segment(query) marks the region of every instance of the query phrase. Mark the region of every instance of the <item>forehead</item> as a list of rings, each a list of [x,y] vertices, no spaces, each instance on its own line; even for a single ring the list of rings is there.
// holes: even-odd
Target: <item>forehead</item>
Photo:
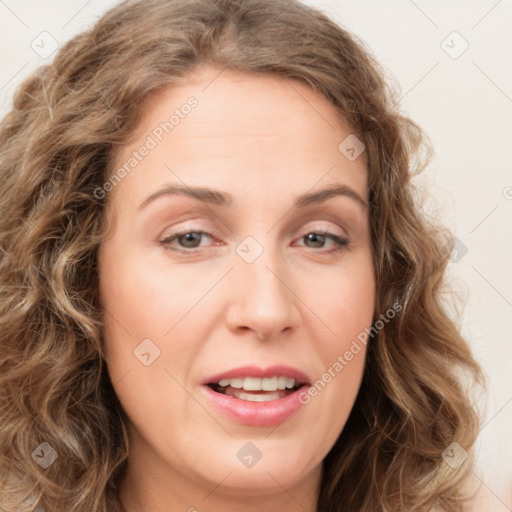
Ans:
[[[229,133],[235,137],[240,134],[240,128],[249,129],[256,135],[273,136],[278,133],[310,134],[318,131],[325,134],[328,130],[334,133],[352,132],[350,125],[342,115],[325,96],[301,81],[271,73],[247,73],[226,69],[222,70],[205,66],[199,68],[182,80],[179,85],[169,87],[159,91],[148,98],[145,103],[143,117],[138,130],[139,135],[149,128],[156,126],[164,119],[168,119],[175,109],[179,110],[191,96],[197,100],[198,105],[193,111],[193,127],[198,136],[202,129],[211,129],[211,121],[215,120],[218,128],[222,130],[221,135]],[[268,122],[279,120],[277,125]]]
[[[340,144],[353,134],[350,126],[327,99],[304,83],[272,74],[250,74],[212,68],[200,68],[180,85],[166,88],[148,99],[144,106],[142,119],[131,140],[115,154],[115,169],[127,164],[135,151],[151,139],[155,145],[114,192],[130,187],[132,199],[156,185],[166,183],[178,183],[180,175],[186,183],[234,190],[242,182],[266,186],[271,182],[285,191],[291,190],[296,182],[298,191],[303,192],[326,174],[331,183],[335,177],[354,186],[363,197],[366,191],[366,165],[364,152],[352,162],[340,151]],[[196,105],[192,108],[184,107],[191,104],[192,97]]]

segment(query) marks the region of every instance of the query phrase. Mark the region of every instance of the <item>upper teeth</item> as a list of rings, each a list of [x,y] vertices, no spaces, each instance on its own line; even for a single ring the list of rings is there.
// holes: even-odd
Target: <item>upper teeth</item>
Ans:
[[[277,376],[269,378],[258,378],[250,377],[230,379],[222,379],[218,384],[222,387],[230,386],[234,388],[243,389],[247,391],[255,391],[259,390],[270,391],[283,390],[287,388],[290,389],[295,386],[295,379],[281,376]]]

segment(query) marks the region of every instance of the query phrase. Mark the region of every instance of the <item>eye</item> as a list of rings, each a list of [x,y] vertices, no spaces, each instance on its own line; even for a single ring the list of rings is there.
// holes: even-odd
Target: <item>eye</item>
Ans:
[[[195,230],[189,228],[172,234],[158,242],[167,249],[180,252],[187,254],[193,254],[199,251],[201,246],[200,243],[203,237],[214,239],[209,233],[201,230]],[[300,237],[299,240],[305,240],[306,246],[313,249],[320,249],[325,247],[325,243],[329,240],[333,241],[334,247],[330,250],[320,252],[328,253],[332,253],[340,250],[348,244],[348,240],[327,231],[312,231]],[[313,245],[307,245],[309,243]]]
[[[322,248],[327,240],[330,239],[334,242],[334,248],[328,251],[323,251],[330,253],[335,252],[341,250],[344,246],[348,245],[348,240],[339,236],[334,234],[327,231],[314,231],[302,236],[299,240],[304,240],[313,244],[308,246],[312,248]]]
[[[196,253],[199,246],[198,244],[203,236],[207,236],[210,238],[212,237],[206,232],[199,230],[196,231],[188,229],[180,232],[175,233],[167,237],[159,242],[166,248],[183,252],[192,253]],[[178,241],[181,246],[180,248],[171,247],[171,245],[174,241]]]

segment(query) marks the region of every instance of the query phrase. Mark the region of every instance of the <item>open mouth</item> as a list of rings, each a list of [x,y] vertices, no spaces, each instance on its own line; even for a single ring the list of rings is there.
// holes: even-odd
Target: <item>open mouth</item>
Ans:
[[[244,425],[253,426],[273,426],[288,421],[301,410],[304,404],[300,400],[300,395],[304,389],[310,386],[308,376],[301,371],[288,367],[276,365],[265,370],[257,367],[243,367],[210,377],[202,382],[202,387],[209,404],[231,421]]]
[[[242,400],[253,402],[265,402],[277,400],[288,396],[307,384],[306,382],[297,382],[292,378],[281,376],[274,376],[276,377],[264,378],[249,377],[230,379],[222,379],[221,381],[207,384],[213,391]]]

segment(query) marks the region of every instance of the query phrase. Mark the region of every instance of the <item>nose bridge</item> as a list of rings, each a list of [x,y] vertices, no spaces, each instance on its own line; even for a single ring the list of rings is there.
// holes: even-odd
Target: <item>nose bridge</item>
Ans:
[[[289,288],[293,288],[286,272],[286,267],[283,263],[283,255],[271,242],[273,236],[259,236],[259,240],[251,236],[246,237],[236,248],[236,257],[235,270],[232,283],[234,288],[231,298],[231,306],[237,313],[231,316],[237,327],[250,328],[262,334],[271,335],[293,325],[297,318],[295,314],[294,295]]]
[[[289,300],[289,291],[283,283],[277,276],[282,272],[282,256],[276,247],[272,247],[271,236],[267,236],[265,240],[261,242],[257,241],[254,237],[250,236],[245,239],[237,248],[237,253],[240,259],[237,263],[238,277],[244,284],[244,288],[247,292],[247,284],[252,295],[251,300],[257,300],[266,309],[270,309],[270,303],[275,301],[282,303]]]

